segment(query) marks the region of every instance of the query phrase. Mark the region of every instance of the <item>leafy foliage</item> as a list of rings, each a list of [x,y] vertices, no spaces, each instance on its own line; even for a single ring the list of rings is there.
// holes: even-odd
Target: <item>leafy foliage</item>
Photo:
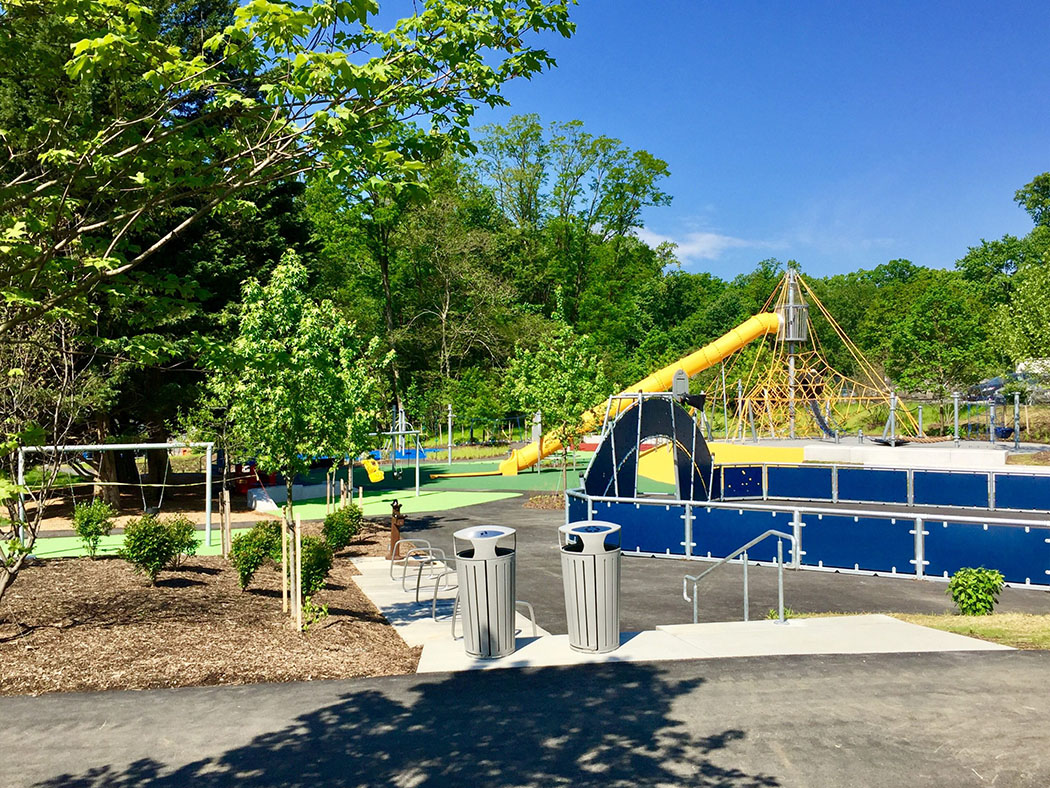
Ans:
[[[1,92],[18,91],[25,82],[36,92],[25,118],[0,114],[0,132],[8,151],[0,191],[0,295],[10,308],[0,320],[0,335],[21,321],[85,311],[87,293],[142,264],[205,216],[254,187],[318,168],[348,189],[385,182],[409,189],[423,161],[442,149],[465,149],[474,104],[505,104],[499,90],[508,79],[532,76],[554,63],[547,51],[524,43],[535,33],[573,34],[566,4],[501,0],[479,5],[455,0],[427,3],[385,31],[377,24],[379,3],[322,1],[301,5],[261,0],[223,6],[229,25],[213,17],[196,35],[148,6],[114,0],[30,0],[4,4],[0,58],[22,69]],[[428,129],[412,126],[414,117],[426,117]]]
[[[318,605],[314,603],[311,596],[306,596],[303,601],[302,609],[303,621],[302,632],[307,632],[313,626],[328,617],[329,613],[327,604]]]
[[[109,504],[100,499],[94,499],[89,503],[75,505],[73,515],[73,524],[74,530],[83,543],[89,556],[93,558],[97,555],[98,547],[101,538],[108,535],[113,526],[113,519],[117,513]]]
[[[970,616],[977,615],[987,615],[992,613],[1004,586],[1004,577],[998,570],[983,568],[962,568],[952,575],[946,592],[956,604],[961,614]]]
[[[302,587],[301,592],[304,598],[312,595],[321,589],[324,585],[328,574],[331,570],[334,558],[332,549],[324,540],[308,536],[301,539],[302,560]]]
[[[322,533],[324,540],[335,552],[345,548],[359,532],[363,518],[362,510],[354,504],[350,504],[327,515],[322,523]]]
[[[173,568],[178,568],[186,557],[194,556],[201,543],[196,536],[197,531],[194,523],[187,517],[181,514],[177,514],[165,519],[174,548],[176,550],[175,557],[172,563]]]
[[[153,515],[145,515],[126,523],[124,533],[124,542],[119,554],[131,564],[136,571],[146,576],[151,585],[156,583],[157,577],[163,569],[176,565],[182,554],[193,554],[199,543],[192,535],[186,534],[186,518],[159,518]]]
[[[238,534],[231,543],[230,560],[237,572],[239,584],[242,589],[247,588],[253,578],[256,571],[268,560],[277,561],[281,560],[281,531],[280,524],[270,521],[259,521],[249,532]]]

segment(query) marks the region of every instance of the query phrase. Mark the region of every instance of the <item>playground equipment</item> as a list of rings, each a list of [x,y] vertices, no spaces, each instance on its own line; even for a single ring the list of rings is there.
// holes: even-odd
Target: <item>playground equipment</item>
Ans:
[[[659,370],[581,415],[581,422],[586,429],[594,429],[619,413],[621,407],[627,407],[632,393],[667,392],[672,386],[675,374],[679,369],[690,377],[717,364],[755,339],[780,332],[783,320],[779,314],[763,313],[750,318],[718,339],[682,359]],[[513,451],[510,457],[499,465],[502,475],[514,475],[536,464],[540,459],[560,450],[563,444],[555,437],[542,437],[523,448]]]
[[[625,554],[718,561],[747,551],[750,563],[778,563],[772,540],[754,541],[770,530],[792,534],[789,563],[792,568],[945,580],[965,565],[997,568],[1011,586],[1050,588],[1050,473],[1029,467],[1023,470],[871,467],[815,463],[714,465],[697,421],[671,394],[638,394],[628,399],[612,424],[607,425],[579,489],[567,491],[566,521],[599,520],[619,524]],[[638,488],[637,460],[643,443],[662,439],[671,443],[676,478],[673,493],[641,493]]]
[[[362,465],[366,472],[370,482],[375,483],[381,482],[385,479],[385,474],[380,468],[377,460],[370,456],[361,459]]]
[[[788,268],[765,305],[782,318],[783,328],[772,343],[759,345],[756,352],[746,359],[738,358],[706,387],[713,402],[723,402],[726,440],[744,435],[795,438],[805,434],[834,438],[846,432],[849,424],[876,411],[887,413],[883,437],[893,445],[905,442],[936,442],[947,438],[920,438],[921,430],[910,410],[891,408],[894,392],[848,336],[798,272]],[[845,374],[833,366],[811,317],[811,305],[823,330],[827,329],[851,360],[852,374]]]

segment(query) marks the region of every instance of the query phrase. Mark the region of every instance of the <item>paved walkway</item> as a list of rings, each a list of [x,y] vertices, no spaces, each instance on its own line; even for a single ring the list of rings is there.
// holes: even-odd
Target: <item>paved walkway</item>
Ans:
[[[782,624],[769,620],[659,626],[650,631],[622,634],[620,648],[604,654],[582,653],[572,650],[567,635],[554,636],[540,628],[534,629],[520,613],[516,616],[517,646],[515,653],[499,659],[477,659],[466,655],[462,638],[454,638],[450,625],[455,590],[439,585],[436,606],[434,593],[421,593],[418,603],[411,574],[396,569],[392,580],[389,562],[382,558],[366,557],[353,560],[361,574],[354,579],[409,645],[423,647],[417,673],[572,665],[607,662],[635,662],[774,655],[899,653],[916,652],[1011,650],[1004,646],[911,624],[883,615],[851,616],[790,620]],[[413,576],[422,580],[428,576],[425,570]]]
[[[1050,653],[1017,651],[907,655],[767,657],[417,675],[347,681],[0,698],[6,756],[0,763],[0,786],[98,788],[264,788],[282,786],[289,788],[435,788],[470,786],[665,788],[672,786],[862,788],[1005,786],[1050,786],[1050,692]]]

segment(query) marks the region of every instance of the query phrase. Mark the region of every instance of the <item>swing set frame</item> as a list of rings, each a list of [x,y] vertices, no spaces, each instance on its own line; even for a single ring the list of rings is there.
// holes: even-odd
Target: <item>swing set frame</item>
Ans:
[[[63,445],[27,446],[18,448],[17,467],[17,483],[21,489],[25,484],[25,459],[27,454],[60,454],[109,451],[135,451],[157,449],[204,448],[206,453],[204,492],[205,514],[205,545],[211,546],[212,532],[212,507],[214,442],[173,442],[169,443],[150,443]],[[24,527],[26,522],[25,501],[25,493],[19,492],[19,501],[20,537],[24,542]]]

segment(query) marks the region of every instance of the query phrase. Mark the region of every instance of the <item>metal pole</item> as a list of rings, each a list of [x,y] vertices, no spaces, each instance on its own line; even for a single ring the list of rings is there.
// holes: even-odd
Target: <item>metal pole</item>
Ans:
[[[723,393],[723,410],[724,420],[725,440],[728,441],[729,437],[728,412],[727,401],[727,395],[724,360],[721,365],[721,373]]]
[[[419,498],[420,492],[420,455],[422,451],[419,434],[417,433],[415,437],[415,496]]]
[[[1020,396],[1020,392],[1014,392],[1014,448],[1019,450],[1020,444],[1019,436],[1020,426],[1020,404],[1019,400]]]
[[[990,401],[989,416],[989,425],[990,443],[995,444],[995,406],[994,401]]]
[[[744,426],[742,412],[742,381],[738,377],[737,386],[737,394],[736,415],[739,425],[737,432],[737,440],[743,443]]]
[[[796,412],[795,403],[796,375],[795,362],[796,342],[787,341],[788,357],[789,385],[789,436],[793,441],[796,437]],[[795,290],[795,273],[793,269],[789,269],[787,273],[787,308],[785,315],[788,321],[793,321],[795,316],[795,302],[794,298]],[[792,326],[788,323],[785,327],[785,333],[787,337],[793,336]]]
[[[777,547],[778,577],[778,610],[779,618],[778,623],[785,624],[784,599],[783,572],[784,567],[783,554],[782,539],[778,538]]]
[[[19,519],[19,541],[24,547],[25,541],[25,531],[26,517],[24,501],[24,494],[22,490],[25,484],[25,454],[24,449],[19,448],[18,453],[17,478],[17,484],[19,488],[18,498],[19,497],[18,509]]]
[[[447,410],[448,442],[448,449],[447,464],[452,465],[452,453],[453,439],[452,435],[453,423],[453,416],[452,405],[448,403]]]
[[[956,446],[960,446],[959,419],[959,398],[960,396],[958,392],[953,392],[952,396],[954,408],[954,442]]]
[[[749,621],[749,600],[748,577],[748,558],[746,550],[742,555],[743,561],[744,603],[744,615],[743,619],[745,622]]]
[[[918,433],[920,437],[924,437],[923,416],[923,407],[920,403],[918,406]]]
[[[205,545],[210,546],[212,542],[211,538],[212,530],[212,483],[213,479],[212,470],[213,442],[206,444],[206,460],[205,505]]]
[[[890,394],[890,414],[889,418],[890,432],[890,445],[895,446],[896,413],[897,400],[895,392]]]

